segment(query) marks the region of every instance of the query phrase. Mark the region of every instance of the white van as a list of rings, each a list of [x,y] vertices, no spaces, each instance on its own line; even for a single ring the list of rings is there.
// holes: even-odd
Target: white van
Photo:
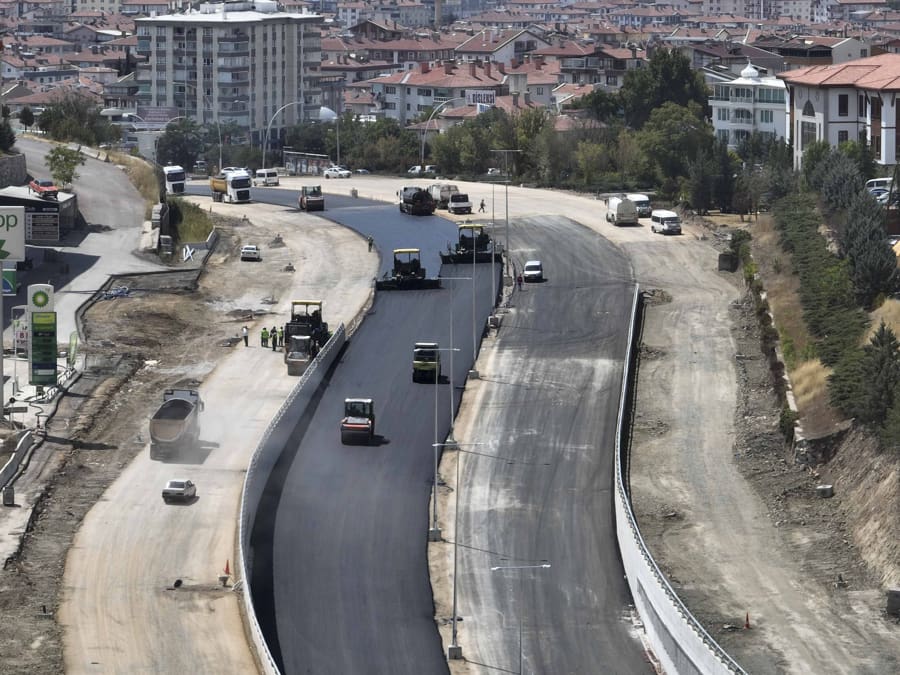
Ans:
[[[266,169],[256,169],[254,180],[254,185],[259,186],[279,186],[279,177],[276,169],[272,168]]]
[[[647,195],[638,193],[626,194],[626,198],[634,203],[639,217],[650,217],[652,208],[650,200]]]
[[[867,181],[865,185],[866,190],[879,189],[883,189],[890,190],[892,181],[892,177],[881,177],[873,179]]]
[[[651,219],[652,223],[651,228],[654,233],[658,232],[665,234],[681,234],[682,231],[680,218],[677,213],[667,210],[653,210],[651,214]]]
[[[606,220],[617,226],[624,225],[638,225],[638,215],[635,203],[624,197],[610,197],[607,202],[607,207]]]

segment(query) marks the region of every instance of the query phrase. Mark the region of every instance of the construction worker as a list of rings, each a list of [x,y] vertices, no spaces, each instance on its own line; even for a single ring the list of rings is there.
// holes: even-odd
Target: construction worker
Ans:
[[[481,199],[479,210],[479,212],[485,212],[486,208],[485,201],[484,199]]]
[[[263,327],[261,334],[261,346],[264,348],[268,347],[268,343],[269,333],[267,328]]]
[[[374,241],[372,236],[371,235],[367,237],[367,239],[368,251],[371,252],[373,248]]]
[[[246,325],[242,327],[242,335],[245,346],[245,347],[249,346],[249,331],[247,326]]]
[[[277,327],[273,327],[270,332],[271,342],[272,340],[272,350],[276,352],[278,345],[278,340]]]
[[[278,332],[278,338],[279,348],[283,348],[284,346],[284,328],[280,326],[279,325]]]

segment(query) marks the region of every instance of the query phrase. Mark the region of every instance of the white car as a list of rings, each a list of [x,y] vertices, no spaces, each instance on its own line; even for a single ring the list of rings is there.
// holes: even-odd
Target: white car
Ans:
[[[168,481],[162,492],[162,498],[165,503],[172,501],[179,501],[188,502],[196,497],[196,486],[191,480],[183,479],[175,479]]]
[[[525,282],[539,282],[544,280],[542,264],[541,261],[536,260],[526,261],[523,272],[523,278]]]
[[[352,175],[350,171],[342,167],[337,166],[333,166],[326,169],[323,174],[326,179],[335,178],[348,178]]]
[[[240,257],[241,261],[261,261],[261,253],[259,247],[255,245],[246,245],[241,248]]]

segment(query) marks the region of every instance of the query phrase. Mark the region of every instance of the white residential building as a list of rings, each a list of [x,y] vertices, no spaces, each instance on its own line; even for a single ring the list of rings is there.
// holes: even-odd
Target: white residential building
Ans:
[[[175,111],[202,124],[233,123],[249,132],[252,142],[260,142],[271,123],[271,139],[278,139],[283,129],[304,120],[317,119],[321,103],[319,72],[321,61],[321,15],[280,12],[274,0],[257,0],[253,2],[208,3],[189,13],[136,19],[138,53],[148,58],[137,73],[139,105],[146,110]]]
[[[713,93],[709,101],[712,111],[712,123],[718,139],[727,141],[729,148],[735,148],[754,132],[777,139],[783,139],[787,136],[785,92],[785,82],[776,77],[760,77],[759,72],[749,64],[740,72],[740,77],[727,82],[720,82],[713,85]]]
[[[801,167],[803,151],[813,142],[824,140],[834,147],[845,141],[863,139],[872,147],[878,164],[891,165],[897,163],[898,149],[897,129],[900,106],[897,96],[900,91],[900,55],[889,53],[834,65],[808,67],[784,72],[778,76],[786,82],[789,99],[789,127],[793,140],[795,168]]]

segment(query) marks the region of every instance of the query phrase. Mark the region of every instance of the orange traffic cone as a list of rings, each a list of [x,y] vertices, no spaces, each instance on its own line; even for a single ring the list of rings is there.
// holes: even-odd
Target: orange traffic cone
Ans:
[[[744,628],[746,629],[750,629],[749,614],[749,612],[746,613]],[[226,569],[227,571],[227,567],[226,565]]]
[[[230,576],[230,572],[229,561],[230,560],[226,559],[226,564],[225,566],[224,573],[226,576]]]

